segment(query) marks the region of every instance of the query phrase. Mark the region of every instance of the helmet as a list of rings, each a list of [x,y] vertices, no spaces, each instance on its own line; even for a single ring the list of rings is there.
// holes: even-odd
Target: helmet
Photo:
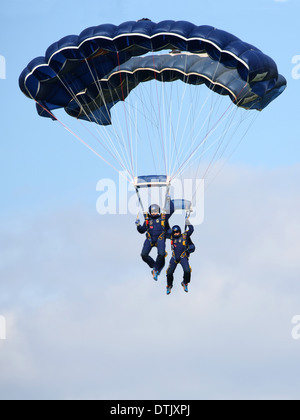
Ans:
[[[173,225],[172,232],[173,237],[174,235],[179,236],[181,235],[181,230],[180,226],[176,225],[174,227]]]
[[[149,208],[149,213],[151,216],[158,217],[160,216],[160,209],[159,205],[155,204],[152,204]]]

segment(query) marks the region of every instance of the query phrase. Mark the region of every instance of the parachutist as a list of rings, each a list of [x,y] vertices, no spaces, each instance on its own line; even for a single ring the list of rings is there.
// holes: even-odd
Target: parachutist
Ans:
[[[190,223],[187,230],[183,233],[181,233],[181,228],[177,225],[173,226],[171,236],[168,235],[168,239],[171,239],[172,255],[167,272],[167,295],[169,295],[173,286],[174,274],[178,264],[181,264],[184,273],[183,277],[183,281],[181,284],[185,292],[188,292],[188,285],[191,280],[191,268],[189,262],[189,257],[191,252],[194,252],[195,247],[190,238],[194,231],[194,228]]]
[[[160,212],[160,209],[158,205],[154,204],[149,207],[149,212],[145,214],[145,221],[143,225],[137,225],[138,232],[142,234],[146,233],[146,237],[141,254],[143,260],[152,270],[152,275],[155,281],[165,264],[166,250],[166,235],[170,228],[168,220],[174,212],[174,205],[171,200],[168,214]],[[149,255],[153,247],[157,247],[157,256],[156,261]]]

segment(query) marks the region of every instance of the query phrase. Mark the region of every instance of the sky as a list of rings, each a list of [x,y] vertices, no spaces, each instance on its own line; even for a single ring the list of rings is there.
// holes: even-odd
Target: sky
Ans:
[[[1,205],[0,210],[0,315],[6,322],[6,340],[0,339],[0,399],[157,399],[210,399],[300,399],[300,330],[291,320],[300,313],[299,295],[300,291],[300,234],[299,211],[300,142],[298,97],[300,92],[300,49],[298,32],[299,0],[208,1],[153,1],[148,5],[136,0],[101,2],[92,0],[49,2],[11,0],[2,4],[0,14]],[[205,191],[205,217],[193,236],[197,252],[191,256],[192,278],[189,294],[182,292],[180,266],[176,273],[172,295],[166,296],[164,275],[154,284],[148,267],[139,259],[144,237],[136,233],[133,215],[100,215],[97,211],[97,182],[105,177],[117,183],[119,178],[112,170],[55,123],[36,114],[34,104],[19,91],[18,76],[29,61],[43,53],[50,44],[66,35],[80,33],[84,28],[108,22],[115,24],[144,17],[157,21],[168,19],[190,21],[198,25],[208,24],[230,32],[263,50],[275,60],[288,85],[286,91],[263,111],[235,153]]]

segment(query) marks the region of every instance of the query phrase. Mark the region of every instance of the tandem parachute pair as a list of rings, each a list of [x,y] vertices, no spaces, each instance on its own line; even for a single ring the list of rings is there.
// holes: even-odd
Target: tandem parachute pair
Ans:
[[[73,118],[62,124],[86,145],[88,136],[98,147],[88,145],[95,153],[117,170],[122,170],[132,183],[142,175],[151,173],[162,174],[171,181],[183,175],[188,169],[192,170],[192,177],[205,177],[217,161],[221,162],[226,153],[230,153],[231,142],[235,135],[239,142],[247,131],[238,132],[244,121],[252,123],[254,110],[261,111],[282,93],[286,86],[286,79],[279,74],[275,62],[260,50],[229,33],[210,26],[199,26],[183,21],[164,21],[155,23],[147,19],[122,23],[118,26],[106,24],[86,29],[78,36],[67,36],[49,47],[43,57],[36,58],[29,63],[20,76],[19,85],[24,94],[35,101],[39,115],[61,121],[60,115],[54,115],[55,110],[64,109],[68,115],[81,122],[79,129],[71,127]]]

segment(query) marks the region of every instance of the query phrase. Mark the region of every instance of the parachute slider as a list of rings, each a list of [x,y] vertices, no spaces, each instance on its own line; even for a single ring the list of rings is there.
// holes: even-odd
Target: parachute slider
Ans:
[[[143,176],[135,177],[134,180],[134,187],[137,189],[141,188],[162,187],[170,187],[170,184],[171,180],[170,176],[162,175],[149,175],[147,176]]]
[[[192,202],[188,200],[182,199],[173,199],[172,201],[174,205],[174,209],[177,210],[184,210],[189,213],[193,211],[192,208]]]

